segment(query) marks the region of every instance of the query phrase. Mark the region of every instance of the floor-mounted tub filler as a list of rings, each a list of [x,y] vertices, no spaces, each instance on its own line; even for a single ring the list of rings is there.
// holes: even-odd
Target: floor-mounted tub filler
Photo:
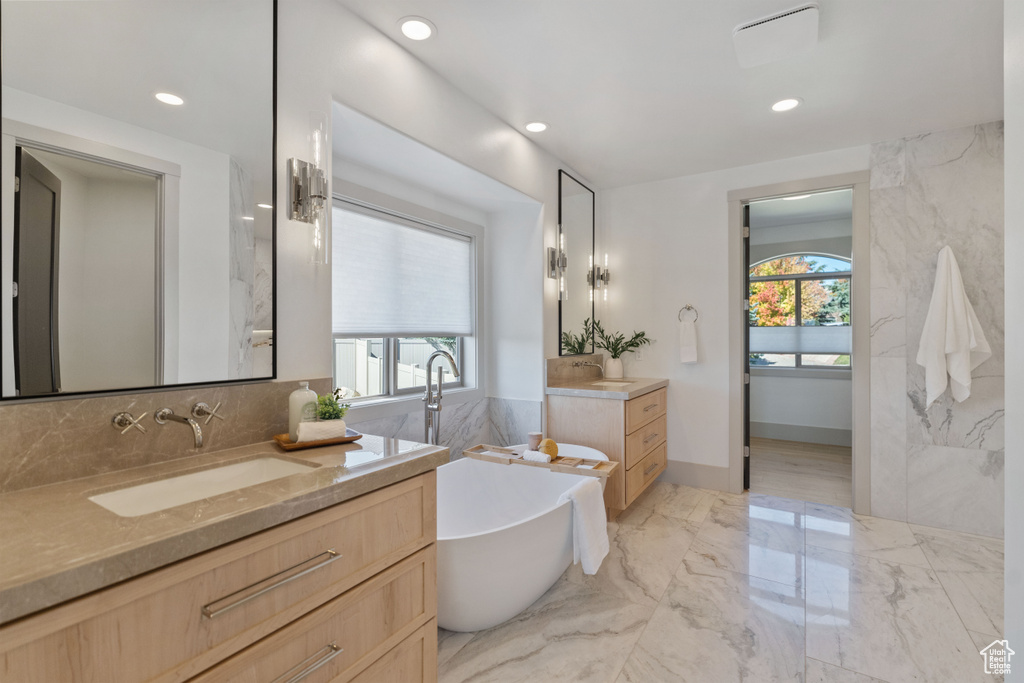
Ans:
[[[539,467],[499,464],[464,458],[437,469],[438,600],[438,625],[449,630],[466,632],[487,629],[509,620],[538,599],[556,582],[573,560],[572,505],[568,502],[558,503],[559,496],[579,482],[580,475],[558,473]],[[604,455],[593,449],[560,444],[560,453],[567,456],[607,460]]]

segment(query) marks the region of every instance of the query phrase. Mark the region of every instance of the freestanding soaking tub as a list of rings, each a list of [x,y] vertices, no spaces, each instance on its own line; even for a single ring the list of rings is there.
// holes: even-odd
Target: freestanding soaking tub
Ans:
[[[558,504],[559,496],[580,481],[580,475],[556,473],[543,468],[500,464],[464,458],[437,469],[438,594],[438,625],[452,631],[478,631],[503,623],[533,603],[555,583],[573,560],[571,503]],[[560,454],[597,459],[608,459],[595,449],[560,445]]]

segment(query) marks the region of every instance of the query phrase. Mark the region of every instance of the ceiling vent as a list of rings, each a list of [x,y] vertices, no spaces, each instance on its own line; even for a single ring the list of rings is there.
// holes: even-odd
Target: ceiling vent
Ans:
[[[754,67],[787,58],[811,49],[817,44],[819,16],[818,2],[811,2],[779,13],[737,26],[733,32],[734,45],[739,65],[744,68]]]

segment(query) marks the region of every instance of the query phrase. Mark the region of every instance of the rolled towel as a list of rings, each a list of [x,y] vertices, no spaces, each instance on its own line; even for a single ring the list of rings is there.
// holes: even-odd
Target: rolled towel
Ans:
[[[299,422],[297,429],[297,443],[331,439],[345,436],[347,432],[347,428],[345,420],[328,420],[313,422]]]
[[[547,463],[551,463],[551,456],[538,451],[526,450],[523,454],[523,459],[535,462]]]

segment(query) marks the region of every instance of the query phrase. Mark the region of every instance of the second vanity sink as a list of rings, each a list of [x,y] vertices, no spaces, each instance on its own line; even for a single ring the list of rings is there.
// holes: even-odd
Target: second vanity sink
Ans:
[[[319,465],[311,463],[303,463],[272,457],[261,457],[253,459],[145,483],[91,496],[89,500],[122,517],[135,517],[167,509],[206,498],[308,471]]]

